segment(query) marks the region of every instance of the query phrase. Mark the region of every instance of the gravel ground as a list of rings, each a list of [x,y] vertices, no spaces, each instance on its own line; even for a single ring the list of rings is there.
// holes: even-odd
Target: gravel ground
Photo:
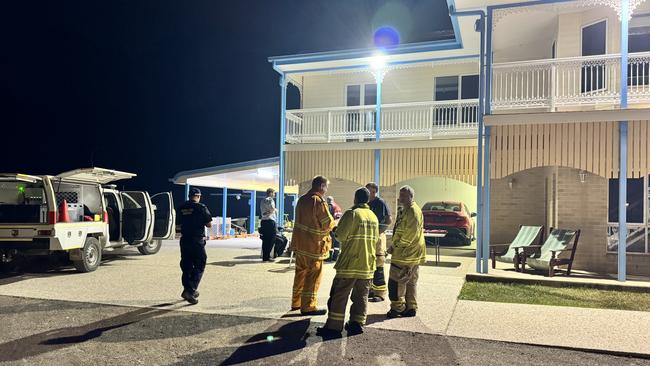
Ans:
[[[155,308],[139,308],[64,301],[34,299],[0,296],[0,365],[167,365],[268,364],[315,365],[510,365],[650,365],[650,360],[637,359],[551,348],[369,328],[363,335],[325,341],[314,334],[316,325],[307,319],[287,317],[279,320],[229,315],[209,314],[170,310],[184,305],[180,303],[162,304]]]

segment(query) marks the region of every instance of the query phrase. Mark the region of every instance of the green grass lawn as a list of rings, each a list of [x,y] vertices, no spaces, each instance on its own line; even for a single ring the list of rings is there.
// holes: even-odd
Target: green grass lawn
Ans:
[[[495,283],[465,282],[458,299],[464,300],[547,305],[626,310],[645,311],[650,311],[650,293],[641,293],[583,288],[560,288],[538,285],[507,284]]]

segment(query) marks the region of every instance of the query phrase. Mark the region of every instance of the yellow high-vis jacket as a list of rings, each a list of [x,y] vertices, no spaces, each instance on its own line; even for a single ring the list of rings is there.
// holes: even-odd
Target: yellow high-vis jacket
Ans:
[[[376,245],[379,238],[379,224],[377,218],[366,203],[355,206],[344,213],[340,220],[335,233],[337,241],[339,241],[341,251],[337,259],[334,267],[336,271],[336,277],[341,278],[372,279],[376,268]]]
[[[424,224],[423,214],[419,206],[414,201],[412,206],[399,211],[396,220],[393,232],[392,243],[393,250],[391,262],[398,265],[404,265],[411,266],[425,263],[426,259],[426,249],[423,226]]]
[[[336,224],[330,213],[326,202],[318,192],[310,191],[299,198],[296,207],[296,217],[291,242],[291,246],[297,255],[302,255],[313,259],[322,260],[326,259],[329,255],[329,251],[331,247],[331,240],[330,233]]]

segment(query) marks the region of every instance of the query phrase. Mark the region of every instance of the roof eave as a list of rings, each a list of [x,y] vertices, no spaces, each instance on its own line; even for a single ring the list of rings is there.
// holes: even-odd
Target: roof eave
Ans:
[[[274,64],[274,66],[331,61],[370,57],[380,50],[376,48],[366,48],[362,49],[354,49],[313,53],[269,57],[268,61]],[[406,44],[390,48],[381,49],[381,52],[386,55],[396,55],[409,53],[426,52],[441,50],[448,50],[460,48],[461,44],[455,39],[437,41]]]

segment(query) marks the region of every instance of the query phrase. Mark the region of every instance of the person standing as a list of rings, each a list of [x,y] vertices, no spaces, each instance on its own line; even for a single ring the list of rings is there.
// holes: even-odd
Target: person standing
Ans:
[[[299,198],[296,207],[296,217],[291,244],[292,249],[295,253],[295,272],[292,297],[291,311],[300,309],[303,315],[325,315],[326,309],[317,309],[317,294],[322,276],[322,269],[323,261],[328,257],[331,246],[331,240],[330,233],[335,225],[334,219],[330,213],[324,197],[327,191],[329,183],[326,177],[318,176],[313,179],[311,190]]]
[[[333,281],[328,302],[328,318],[323,328],[317,328],[317,334],[324,336],[338,336],[344,329],[345,312],[348,299],[351,295],[352,303],[349,322],[345,324],[345,328],[350,335],[363,333],[363,327],[366,319],[368,296],[375,268],[375,250],[379,235],[379,224],[376,217],[367,204],[370,196],[369,190],[363,187],[356,190],[354,198],[354,206],[345,212],[340,220],[335,232],[336,239],[340,242],[341,252],[335,265],[336,275]]]
[[[182,283],[184,290],[180,296],[191,304],[197,304],[199,295],[198,288],[206,265],[207,255],[205,249],[205,228],[212,226],[212,218],[208,209],[204,204],[200,203],[201,195],[201,191],[197,188],[190,188],[188,200],[178,208],[178,215],[181,225],[181,236],[180,240],[181,258],[180,265],[182,272]]]
[[[342,215],[342,210],[338,204],[335,201],[333,196],[328,196],[327,198],[327,202],[330,213],[334,218],[336,220],[340,219]]]
[[[401,208],[398,213],[393,232],[392,243],[388,251],[392,255],[388,286],[388,291],[391,302],[391,309],[387,314],[387,318],[404,317],[412,317],[416,315],[417,307],[417,285],[419,270],[419,265],[426,262],[426,251],[423,227],[423,215],[421,209],[414,201],[414,190],[409,186],[403,186],[399,192],[399,201]]]
[[[262,262],[268,262],[273,261],[271,258],[271,253],[276,239],[277,229],[277,211],[275,207],[275,192],[272,188],[266,189],[266,198],[262,201],[260,206],[261,216],[260,228],[259,229],[262,242]]]
[[[328,205],[329,211],[336,223],[340,219],[342,215],[342,211],[339,205],[337,204],[332,196],[328,196],[326,200]],[[337,258],[340,251],[340,246],[338,242],[335,237],[334,232],[331,233],[332,239],[332,247],[329,257],[324,261],[329,262],[335,262]]]
[[[374,302],[380,302],[385,300],[387,292],[386,282],[384,268],[386,256],[386,236],[385,232],[388,228],[392,221],[391,213],[386,203],[382,198],[378,196],[378,184],[371,182],[365,185],[370,193],[369,207],[376,216],[379,223],[379,238],[376,244],[376,269],[374,273],[371,289],[369,295],[369,301]]]

